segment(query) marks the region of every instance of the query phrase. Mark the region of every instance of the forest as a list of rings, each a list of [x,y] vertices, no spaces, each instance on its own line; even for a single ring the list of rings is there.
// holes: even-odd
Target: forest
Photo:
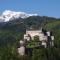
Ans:
[[[0,60],[60,60],[60,19],[58,18],[49,17],[45,16],[33,16],[23,19],[21,18],[12,20],[8,22],[0,22]],[[33,28],[37,29],[41,27],[42,27],[46,30],[48,30],[52,31],[54,36],[55,36],[54,45],[54,47],[48,48],[41,48],[37,49],[33,48],[32,55],[27,54],[29,55],[20,56],[17,51],[18,45],[20,40],[23,39],[23,36],[27,28],[31,28],[29,27],[35,27]]]

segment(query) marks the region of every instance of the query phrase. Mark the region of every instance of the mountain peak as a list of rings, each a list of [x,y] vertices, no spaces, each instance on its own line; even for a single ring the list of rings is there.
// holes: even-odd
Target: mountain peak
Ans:
[[[22,19],[27,18],[31,16],[37,16],[39,14],[28,14],[24,12],[18,12],[9,10],[5,10],[0,16],[0,22],[6,22],[11,20],[12,18],[12,20],[16,18],[16,19],[19,18],[24,18]]]

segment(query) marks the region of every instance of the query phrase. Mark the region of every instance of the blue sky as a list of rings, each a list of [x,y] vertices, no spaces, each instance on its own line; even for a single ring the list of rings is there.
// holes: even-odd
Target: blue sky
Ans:
[[[11,10],[16,11],[20,11],[28,13],[36,13],[42,16],[47,16],[60,18],[60,0],[0,0],[0,12],[3,12],[5,10]]]

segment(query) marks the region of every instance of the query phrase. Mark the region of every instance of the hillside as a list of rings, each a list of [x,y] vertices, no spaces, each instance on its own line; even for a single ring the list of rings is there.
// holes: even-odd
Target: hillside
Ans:
[[[31,57],[32,56],[28,57],[30,56],[26,56],[25,55],[24,60],[26,59],[29,60],[29,57],[31,59],[32,57],[32,60],[37,60],[38,57],[38,60],[41,60],[39,59],[44,60],[49,60],[50,57],[51,59],[52,60],[54,59],[57,60],[57,59],[60,60],[60,48],[59,50],[60,46],[60,19],[52,18],[53,17],[41,16],[32,16],[24,19],[21,18],[17,19],[7,22],[1,22],[0,25],[0,60],[18,60],[22,59],[22,58],[18,56],[17,50],[16,50],[18,46],[19,40],[23,38],[23,34],[25,33],[26,28],[34,27],[32,28],[37,29],[41,27],[42,27],[46,30],[48,30],[52,31],[54,36],[55,36],[55,42],[54,40],[55,44],[55,47],[53,48],[51,48],[51,50],[47,48],[48,49],[41,48],[38,50],[34,49],[36,50],[33,50],[33,56]],[[48,53],[48,57],[47,55]],[[38,54],[39,53],[41,54]]]

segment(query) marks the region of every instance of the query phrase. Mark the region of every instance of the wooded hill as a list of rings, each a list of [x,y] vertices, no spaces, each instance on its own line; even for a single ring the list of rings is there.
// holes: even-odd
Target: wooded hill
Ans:
[[[23,60],[30,60],[28,59],[33,60],[60,60],[60,19],[55,18],[51,17],[43,16],[34,16],[24,19],[19,18],[19,19],[12,20],[8,22],[0,22],[0,60],[19,60],[23,58],[19,56],[17,52],[18,41],[19,42],[23,37],[24,32],[25,33],[26,28],[28,28],[32,27],[36,29],[41,28],[39,27],[43,27],[45,30],[49,30],[52,31],[54,36],[55,36],[55,42],[54,40],[55,46],[52,48],[48,48],[44,49],[46,48],[41,48],[37,50],[35,48],[33,51],[32,57],[30,56],[25,56]]]

